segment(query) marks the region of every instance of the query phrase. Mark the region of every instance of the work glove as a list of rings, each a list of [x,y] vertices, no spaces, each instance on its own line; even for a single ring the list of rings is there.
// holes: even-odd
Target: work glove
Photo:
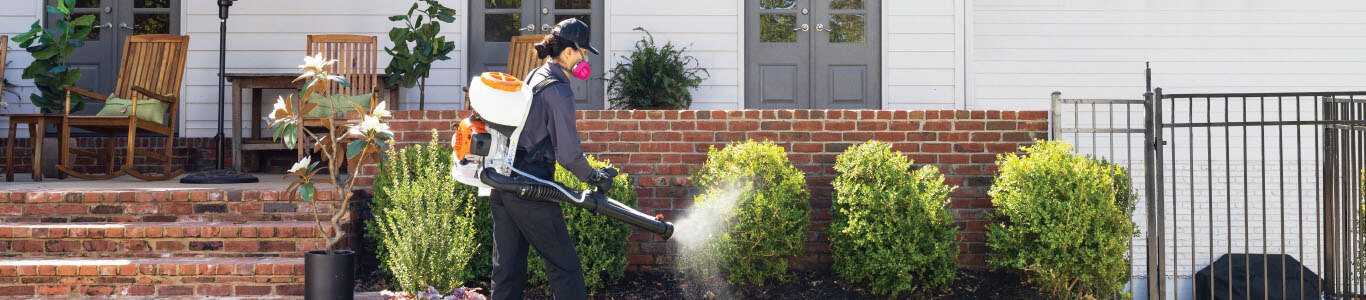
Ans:
[[[614,179],[618,174],[616,170],[610,167],[603,167],[598,169],[591,175],[588,183],[597,188],[598,191],[604,194],[611,190]]]

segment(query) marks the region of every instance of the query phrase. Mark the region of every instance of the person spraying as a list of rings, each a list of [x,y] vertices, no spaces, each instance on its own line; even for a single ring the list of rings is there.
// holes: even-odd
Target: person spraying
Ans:
[[[522,299],[526,279],[528,250],[534,247],[543,259],[552,290],[557,299],[587,299],[581,263],[567,230],[559,202],[567,203],[660,234],[665,240],[674,233],[672,224],[663,221],[661,216],[648,216],[607,197],[617,171],[607,167],[595,169],[590,166],[580,146],[574,110],[574,95],[569,83],[569,75],[586,81],[591,73],[586,58],[588,53],[600,54],[590,43],[590,27],[581,21],[571,18],[557,24],[550,35],[535,46],[538,57],[546,60],[545,64],[532,71],[523,81],[508,74],[489,72],[471,80],[470,99],[474,115],[462,121],[452,142],[456,160],[452,173],[455,180],[479,187],[481,195],[489,195],[494,225],[493,240],[493,273],[491,277],[492,299]],[[552,181],[556,163],[596,190],[575,191]]]

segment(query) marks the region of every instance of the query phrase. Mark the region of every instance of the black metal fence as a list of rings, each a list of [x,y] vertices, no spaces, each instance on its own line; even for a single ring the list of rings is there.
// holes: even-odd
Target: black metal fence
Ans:
[[[1360,172],[1366,163],[1366,92],[1318,93],[1164,94],[1159,87],[1142,100],[1063,99],[1055,92],[1052,110],[1052,138],[1072,142],[1081,153],[1102,157],[1130,168],[1137,189],[1145,191],[1146,200],[1139,204],[1134,218],[1142,234],[1131,243],[1134,273],[1130,286],[1136,298],[1163,299],[1207,299],[1219,294],[1244,295],[1272,299],[1302,298],[1288,291],[1271,289],[1276,280],[1290,281],[1293,289],[1312,291],[1312,295],[1339,297],[1366,294],[1365,277],[1353,271],[1363,240],[1360,228],[1362,197]],[[1232,273],[1256,284],[1246,286],[1196,289],[1198,285]],[[1253,272],[1233,273],[1234,263],[1214,266],[1227,253],[1234,261],[1252,259]],[[1252,280],[1252,273],[1272,274],[1271,282]],[[1305,268],[1274,270],[1295,261],[1301,262]],[[1255,294],[1253,290],[1273,290],[1268,294]]]

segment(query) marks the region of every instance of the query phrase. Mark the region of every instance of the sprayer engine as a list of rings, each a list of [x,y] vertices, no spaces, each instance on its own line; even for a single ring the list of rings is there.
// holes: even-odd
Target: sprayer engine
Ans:
[[[517,78],[504,73],[486,72],[472,79],[469,86],[469,103],[474,115],[461,121],[452,139],[453,159],[452,177],[462,183],[477,187],[479,196],[489,196],[492,190],[515,194],[522,198],[564,202],[654,232],[666,240],[673,234],[673,224],[662,221],[662,216],[651,216],[644,214],[606,196],[606,191],[574,190],[552,181],[536,177],[513,167],[518,141],[532,102],[532,89]]]

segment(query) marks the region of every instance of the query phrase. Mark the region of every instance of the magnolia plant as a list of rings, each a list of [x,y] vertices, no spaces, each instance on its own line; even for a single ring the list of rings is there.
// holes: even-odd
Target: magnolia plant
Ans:
[[[349,82],[342,76],[329,74],[325,69],[338,61],[325,59],[321,52],[314,56],[305,58],[305,63],[299,66],[302,73],[294,82],[305,81],[299,101],[295,102],[293,96],[279,98],[275,103],[270,126],[274,128],[274,139],[282,141],[288,147],[293,149],[301,137],[312,141],[312,151],[320,153],[320,161],[313,161],[311,157],[306,156],[292,166],[284,178],[295,178],[286,190],[287,199],[292,200],[302,199],[312,204],[319,235],[326,241],[324,249],[329,250],[347,234],[340,228],[342,219],[349,210],[349,200],[360,168],[359,164],[385,159],[384,151],[393,137],[393,133],[383,119],[390,116],[383,101],[368,111],[359,105],[351,104],[356,111],[361,113],[361,120],[354,123],[350,120],[338,120],[333,113],[322,119],[322,124],[303,124],[302,117],[320,105],[310,100],[310,96],[324,92],[327,85],[332,82],[349,87]],[[329,220],[329,228],[325,229],[315,199],[319,184],[329,185],[341,191],[340,208],[333,210]],[[352,162],[352,174],[346,178],[341,164],[347,161]],[[316,176],[325,170],[327,175],[321,178]]]

